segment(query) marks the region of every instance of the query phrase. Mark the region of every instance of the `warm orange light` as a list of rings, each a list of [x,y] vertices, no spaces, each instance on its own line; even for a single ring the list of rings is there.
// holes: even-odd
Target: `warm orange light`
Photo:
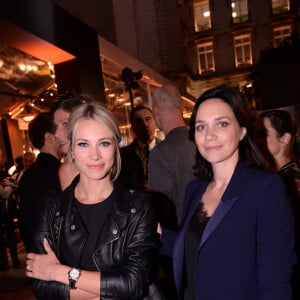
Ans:
[[[33,115],[27,115],[23,117],[23,119],[25,122],[29,122],[34,119],[35,116]]]

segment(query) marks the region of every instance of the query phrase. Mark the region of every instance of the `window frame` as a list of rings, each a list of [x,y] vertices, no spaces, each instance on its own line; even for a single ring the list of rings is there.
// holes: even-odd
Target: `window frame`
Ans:
[[[211,29],[212,26],[211,22],[210,5],[210,1],[208,0],[202,0],[200,1],[194,1],[193,3],[194,23],[194,28],[195,32],[199,32]],[[202,8],[199,15],[196,13],[199,8]],[[209,15],[205,17],[206,16],[201,16],[201,14],[203,15],[204,13],[208,13]],[[201,20],[199,19],[203,19],[203,22],[197,22]],[[205,8],[208,8],[208,11],[205,11]]]
[[[209,73],[215,72],[215,65],[214,50],[214,46],[213,41],[209,41],[205,42],[202,42],[197,44],[197,55],[198,73],[201,75]],[[204,61],[205,62],[205,66],[201,65],[202,60],[203,61]],[[205,59],[203,60],[201,59],[200,55],[201,56]],[[200,51],[200,47],[201,48],[205,49]],[[210,59],[211,61],[211,67],[210,64]]]
[[[249,0],[233,0],[231,1],[231,5],[232,15],[231,13],[233,23],[235,24],[247,21],[249,20],[248,1]],[[234,4],[237,4],[236,13],[237,11],[238,15],[234,16],[235,11],[234,10]],[[245,11],[246,13],[243,12]]]
[[[290,1],[288,0],[272,0],[271,4],[272,6],[272,14],[278,14],[286,12],[290,10]]]
[[[235,64],[236,68],[238,68],[251,65],[253,64],[252,47],[251,37],[251,33],[245,33],[243,34],[238,34],[234,36],[234,48],[235,60]],[[241,49],[242,59],[242,61],[240,62],[238,50]],[[249,59],[247,59],[246,48],[247,47],[249,47]],[[246,42],[245,39],[249,39]],[[237,41],[241,41],[238,44]]]
[[[283,26],[278,26],[273,28],[273,40],[274,48],[276,48],[280,47],[283,43],[285,39],[290,38],[291,38],[292,34],[292,30],[291,25],[281,25]],[[284,33],[285,30],[288,30],[288,33]],[[277,32],[280,34],[276,35],[276,33]]]

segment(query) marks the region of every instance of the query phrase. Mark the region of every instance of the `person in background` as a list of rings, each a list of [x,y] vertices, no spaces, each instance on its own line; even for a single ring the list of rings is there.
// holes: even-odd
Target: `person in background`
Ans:
[[[17,192],[18,186],[19,181],[23,174],[26,169],[34,162],[35,158],[34,153],[30,152],[26,152],[22,157],[21,166],[22,164],[22,169],[15,173],[11,176],[4,178],[0,183],[0,250],[0,270],[6,270],[8,267],[8,261],[6,247],[6,240],[9,247],[10,253],[12,260],[13,267],[16,267],[20,265],[20,262],[18,258],[17,247],[17,241],[16,230],[19,226],[18,225],[18,219],[19,215],[18,211],[19,207],[18,202],[18,196]]]
[[[180,224],[180,220],[186,187],[189,182],[194,178],[193,167],[195,163],[195,158],[196,148],[194,143],[189,140],[189,129],[184,122],[182,111],[181,96],[179,91],[174,85],[166,85],[157,89],[154,93],[152,99],[153,112],[156,123],[159,129],[163,131],[165,139],[161,142],[150,152],[149,163],[149,187],[151,192],[157,192],[162,194],[166,197],[167,201],[166,215],[163,216],[164,221],[169,221],[173,220],[175,223],[169,225],[176,228]]]
[[[296,241],[295,244],[295,250],[298,256],[298,260],[300,257],[300,168],[297,162],[299,158],[296,148],[297,122],[290,112],[283,110],[276,109],[263,112],[259,115],[258,122],[259,141],[262,151],[270,163],[273,171],[278,173],[283,179],[286,184],[288,194],[291,201],[294,214],[295,232]],[[300,264],[298,262],[294,269],[292,281],[294,292],[294,298],[295,300],[300,298]]]
[[[62,191],[50,193],[45,199],[39,220],[34,243],[33,251],[27,255],[26,268],[27,277],[35,278],[34,285],[36,299],[154,299],[160,299],[158,292],[153,284],[156,258],[159,246],[159,236],[157,232],[157,222],[153,207],[148,199],[148,194],[141,191],[133,191],[115,182],[120,170],[121,164],[119,146],[121,138],[117,122],[110,111],[96,103],[86,103],[76,108],[70,116],[68,121],[69,153],[79,172],[69,187]]]
[[[190,137],[197,145],[197,153],[195,171],[198,178],[188,184],[183,210],[181,226],[177,234],[162,227],[162,251],[173,255],[174,275],[179,299],[191,300],[195,299],[226,300],[292,300],[290,281],[293,266],[296,260],[294,250],[294,234],[292,210],[285,189],[284,183],[280,176],[264,171],[266,164],[254,141],[254,129],[253,118],[246,101],[237,89],[226,87],[217,87],[204,92],[195,103],[190,122]]]
[[[158,144],[150,153],[149,162],[149,189],[159,211],[159,221],[162,226],[176,229],[180,223],[180,219],[183,205],[186,186],[194,178],[193,167],[195,163],[195,158],[196,148],[194,143],[189,140],[189,128],[187,127],[183,118],[182,109],[181,96],[179,91],[174,85],[166,85],[156,89],[152,97],[152,103],[154,118],[159,129],[163,131],[165,139]],[[176,299],[176,291],[173,280],[172,261],[169,257],[164,256],[160,256],[160,265],[162,269],[160,272],[160,281],[168,298],[173,300]]]
[[[0,271],[4,271],[8,269],[9,265],[8,263],[7,246],[8,245],[13,267],[16,267],[20,265],[20,261],[18,257],[17,248],[17,241],[15,231],[15,222],[14,224],[16,206],[15,205],[15,200],[11,198],[11,187],[6,184],[3,179],[0,182]]]
[[[148,166],[149,152],[161,141],[155,137],[155,129],[156,125],[154,119],[153,114],[151,109],[142,105],[138,105],[131,110],[130,117],[131,129],[135,136],[135,138],[132,143],[127,146],[121,148],[122,168],[118,180],[130,187],[135,189],[139,189],[147,191],[149,189],[148,182]]]
[[[56,127],[55,136],[59,143],[59,147],[61,154],[64,158],[64,160],[59,169],[59,178],[62,191],[71,183],[74,178],[78,173],[78,171],[72,161],[67,155],[68,152],[69,142],[67,135],[67,129],[68,119],[73,109],[80,105],[84,103],[89,103],[93,100],[86,94],[78,94],[74,92],[68,91],[66,93],[59,96],[58,99],[51,108],[51,112],[53,116],[53,120]]]
[[[23,168],[22,159],[23,161],[23,157],[22,155],[17,157],[14,160],[15,164],[9,167],[7,171],[8,175],[11,176],[15,174],[15,173],[19,173]]]
[[[52,120],[52,114],[45,112],[40,112],[29,124],[28,132],[32,145],[40,151],[35,162],[28,168],[20,180],[18,187],[19,203],[19,226],[21,235],[26,251],[29,252],[30,250],[33,232],[35,227],[35,218],[40,215],[39,205],[43,199],[50,190],[58,190],[60,187],[58,176],[58,169],[60,165],[58,143],[54,135],[55,131],[55,127]]]
[[[300,199],[300,187],[298,182],[300,179],[300,170],[297,162],[299,159],[299,154],[296,149],[297,128],[297,124],[295,119],[291,113],[287,111],[278,109],[276,110],[271,110],[263,112],[259,115],[258,124],[259,139],[258,142],[262,152],[268,160],[273,171],[279,173],[285,181],[288,188],[288,191],[292,199]]]
[[[15,192],[17,190],[18,184],[25,171],[35,162],[36,157],[34,153],[29,151],[27,151],[22,155],[22,159],[20,165],[21,167],[16,169],[16,173],[15,171],[12,176],[6,178],[4,181],[7,185],[11,187],[11,193]]]

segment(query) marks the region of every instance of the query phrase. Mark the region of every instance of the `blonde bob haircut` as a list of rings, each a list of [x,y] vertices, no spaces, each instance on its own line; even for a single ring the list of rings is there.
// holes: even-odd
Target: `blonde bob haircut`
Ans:
[[[107,109],[103,106],[95,102],[90,103],[85,103],[80,105],[74,109],[69,118],[68,125],[68,137],[70,141],[69,156],[72,157],[72,152],[74,148],[75,139],[75,135],[77,130],[78,124],[82,121],[88,120],[92,120],[103,124],[107,126],[111,131],[113,135],[113,139],[115,143],[115,152],[114,163],[110,174],[110,178],[112,181],[116,180],[120,172],[121,166],[121,160],[119,146],[121,139],[120,131],[119,130],[117,121],[112,113]]]

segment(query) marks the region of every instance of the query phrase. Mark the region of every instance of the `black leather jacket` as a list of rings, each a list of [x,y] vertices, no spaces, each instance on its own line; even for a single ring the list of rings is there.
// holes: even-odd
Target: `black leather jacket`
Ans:
[[[100,299],[162,299],[157,290],[153,287],[156,259],[160,241],[156,231],[157,225],[155,213],[147,194],[142,192],[130,190],[118,184],[114,184],[115,200],[111,214],[106,220],[100,235],[98,247],[92,257],[95,265],[101,273],[101,284]],[[88,234],[74,205],[74,188],[78,180],[77,177],[68,189],[59,193],[50,193],[46,198],[42,207],[38,230],[35,235],[33,247],[35,253],[44,253],[42,242],[44,237],[48,239],[58,258],[62,264],[80,268],[80,257]],[[69,299],[69,286],[60,283],[35,280],[33,284],[37,299],[50,300]]]

